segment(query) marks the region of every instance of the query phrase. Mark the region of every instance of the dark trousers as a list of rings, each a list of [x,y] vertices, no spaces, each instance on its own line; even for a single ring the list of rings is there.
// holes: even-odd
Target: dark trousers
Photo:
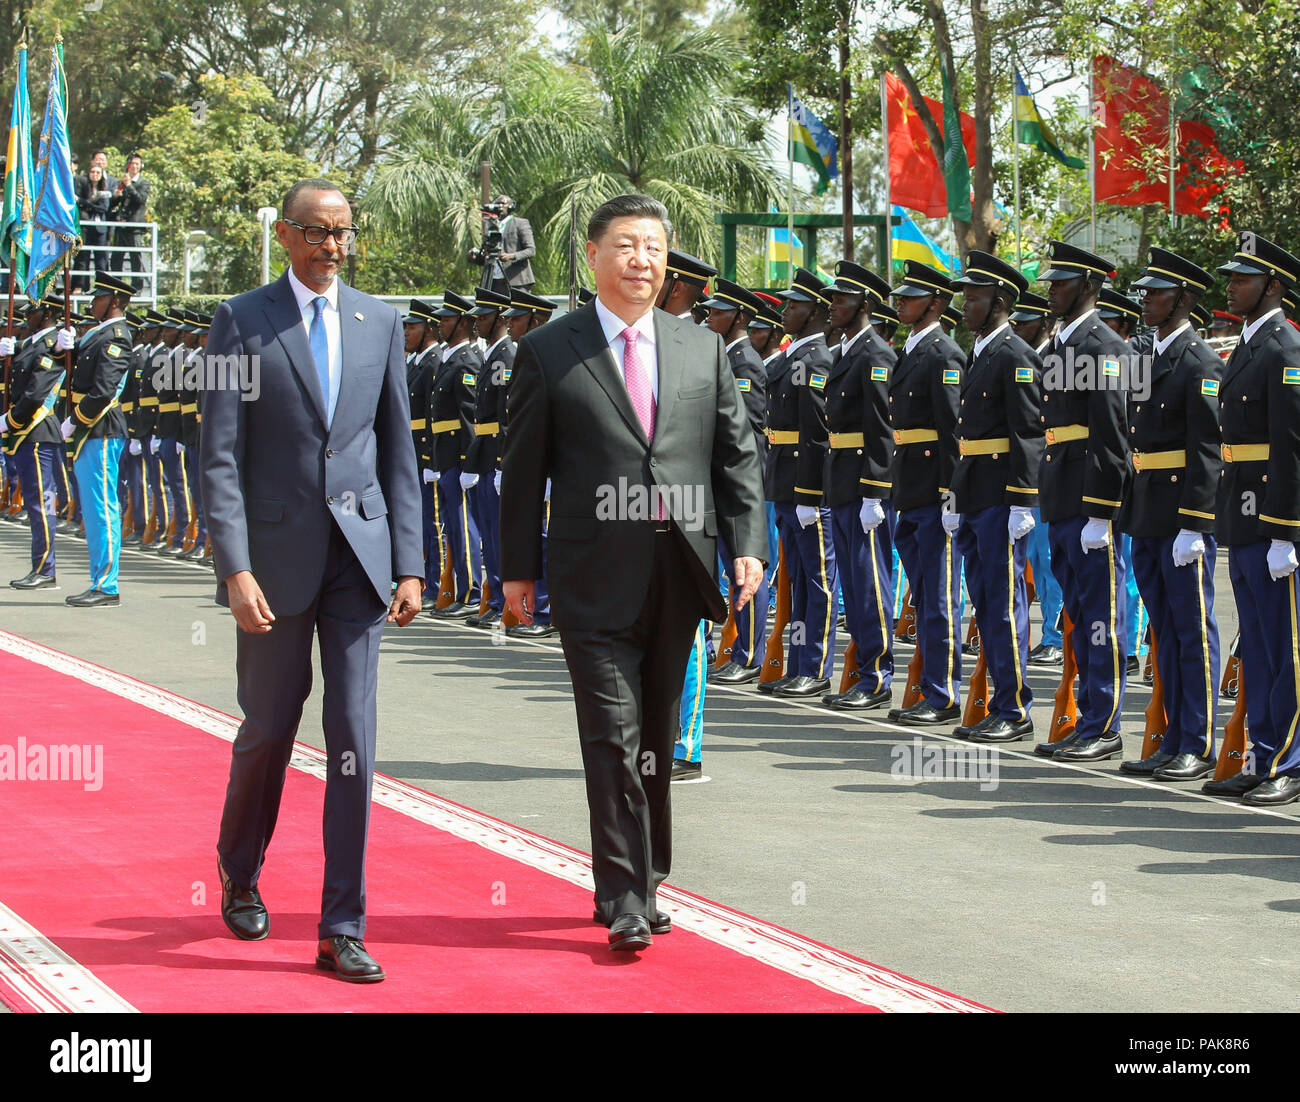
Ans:
[[[1127,594],[1122,580],[1126,567],[1114,533],[1108,547],[1084,553],[1079,538],[1087,519],[1081,516],[1049,523],[1052,570],[1061,586],[1064,609],[1074,625],[1073,646],[1079,673],[1076,733],[1082,741],[1118,731],[1126,682],[1126,658],[1125,647]]]
[[[829,677],[833,669],[835,653],[837,570],[834,549],[829,530],[830,509],[820,507],[817,519],[805,529],[799,524],[794,503],[775,503],[778,531],[791,588],[790,631],[786,673],[822,679]]]
[[[490,608],[494,618],[500,618],[505,606],[500,575],[500,515],[499,496],[495,487],[492,472],[481,476],[478,482],[469,493],[471,497],[481,542],[483,567],[486,581],[490,589]]]
[[[442,568],[442,530],[437,482],[421,481],[422,530],[425,571],[425,599],[435,602],[438,595]]]
[[[722,539],[718,538],[718,546],[730,583],[728,594],[729,602],[734,614],[734,621],[737,632],[730,656],[730,660],[743,667],[751,667],[762,662],[764,657],[770,596],[766,570],[762,576],[762,581],[744,609],[735,612],[735,604],[740,591],[735,575],[734,558]]]
[[[894,625],[893,531],[897,517],[890,501],[881,502],[886,518],[868,534],[863,531],[860,518],[861,500],[831,508],[833,542],[847,628],[857,650],[858,668],[857,682],[872,694],[892,686],[893,669],[892,640]]]
[[[460,467],[439,473],[439,508],[442,519],[442,526],[452,564],[454,601],[477,606],[480,600],[480,585],[482,574],[480,534],[469,501],[469,496],[460,486]]]
[[[920,686],[925,699],[936,708],[947,708],[959,703],[961,678],[960,613],[961,560],[952,540],[942,528],[941,508],[938,504],[900,511],[894,539],[907,577],[916,613],[917,645],[924,655]]]
[[[143,444],[144,452],[142,456],[146,493],[152,495],[150,515],[157,516],[157,524],[152,546],[160,547],[164,545],[166,532],[172,513],[164,468],[159,455],[150,453],[149,440],[144,440]]]
[[[240,887],[256,886],[276,823],[287,769],[305,701],[311,690],[313,634],[319,641],[323,686],[323,729],[328,760],[323,823],[325,865],[319,938],[340,934],[365,936],[365,858],[377,724],[376,695],[379,645],[387,611],[338,526],[332,525],[322,588],[307,609],[293,616],[278,615],[271,632],[253,635],[236,628],[237,697],[244,717],[235,740],[217,851],[228,876]]]
[[[172,502],[172,514],[175,520],[175,526],[172,543],[176,547],[183,546],[190,519],[189,499],[186,473],[182,459],[176,452],[177,439],[173,437],[161,438],[158,455],[160,459]]]
[[[32,570],[45,577],[56,577],[55,549],[54,544],[57,519],[55,468],[62,463],[63,445],[53,443],[37,443],[27,440],[16,449],[14,459],[23,491],[24,503],[31,528],[31,554]]]
[[[199,445],[187,446],[182,458],[186,485],[192,501],[194,517],[196,524],[196,546],[202,547],[206,544],[207,532],[201,490],[201,481],[199,475],[199,460],[200,454]]]
[[[607,924],[622,914],[635,913],[654,920],[656,889],[669,874],[671,859],[670,777],[675,743],[678,737],[680,700],[693,639],[702,614],[701,599],[690,578],[680,536],[672,531],[655,534],[655,550],[646,598],[635,621],[620,630],[561,631],[563,649],[572,680],[590,816],[596,908]]]
[[[152,502],[150,496],[150,479],[145,454],[135,455],[130,454],[129,442],[121,461],[127,488],[127,495],[130,502],[134,534],[143,537],[147,524]],[[141,442],[145,451],[147,451],[147,442]]]
[[[993,689],[989,702],[990,713],[1017,723],[1027,718],[1033,692],[1024,679],[1028,656],[1028,604],[1025,571],[1028,549],[1028,536],[1012,542],[1008,533],[1009,506],[997,505],[964,516],[955,539],[963,559],[967,589],[975,608],[981,647]]]

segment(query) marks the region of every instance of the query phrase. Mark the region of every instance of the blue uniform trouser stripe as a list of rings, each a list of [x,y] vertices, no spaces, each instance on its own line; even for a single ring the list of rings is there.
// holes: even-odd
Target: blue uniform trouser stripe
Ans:
[[[1125,655],[1144,655],[1148,652],[1145,640],[1149,619],[1147,610],[1141,597],[1136,574],[1132,567],[1131,537],[1125,533],[1117,537],[1118,545],[1125,568],[1123,574],[1123,582],[1127,597],[1125,623]]]
[[[1048,534],[1048,525],[1042,521],[1039,509],[1033,509],[1036,525],[1028,537],[1028,561],[1033,570],[1035,591],[1041,614],[1041,644],[1058,648],[1062,647],[1061,620],[1062,598],[1060,585],[1051,569],[1051,555]]]
[[[1160,746],[1161,752],[1194,754],[1205,759],[1213,759],[1217,712],[1220,642],[1214,611],[1214,573],[1217,547],[1212,536],[1205,535],[1206,554],[1200,565],[1175,566],[1172,555],[1174,537],[1131,539],[1132,567],[1143,602],[1150,611],[1157,648],[1157,661],[1163,689],[1166,731]]]
[[[860,518],[861,502],[855,502],[832,507],[832,531],[838,577],[843,596],[847,630],[856,646],[859,671],[859,683],[869,692],[876,693],[891,686],[893,674],[892,636],[894,623],[893,552],[892,528],[894,521],[892,503],[882,502],[887,518],[868,535],[863,530]]]
[[[719,537],[718,542],[720,561],[725,571],[724,576],[728,582],[726,595],[733,612],[737,634],[730,657],[731,661],[746,667],[752,666],[761,660],[761,653],[765,647],[770,594],[766,571],[757,589],[743,610],[735,611],[735,601],[739,591],[734,575],[734,558],[724,541]]]
[[[1079,674],[1076,732],[1081,740],[1098,737],[1110,730],[1118,730],[1126,681],[1124,637],[1127,595],[1123,582],[1124,563],[1120,549],[1112,542],[1111,546],[1084,554],[1079,537],[1087,519],[1081,516],[1049,524],[1053,571],[1061,585],[1064,608],[1074,624],[1073,643]]]
[[[706,685],[706,650],[705,621],[701,621],[696,630],[691,653],[687,665],[680,707],[680,734],[674,749],[675,759],[696,763],[701,761]]]
[[[182,457],[187,486],[192,500],[194,518],[196,523],[196,546],[205,546],[207,535],[206,523],[201,491],[201,481],[199,475],[199,446],[188,446]]]
[[[942,527],[940,505],[900,511],[895,536],[901,563],[910,584],[916,615],[917,646],[921,648],[923,658],[921,689],[926,700],[935,707],[946,708],[958,703],[961,669],[960,556]]]
[[[495,487],[492,474],[481,475],[479,481],[471,491],[482,548],[482,557],[487,582],[490,587],[490,608],[499,618],[505,607],[500,574],[500,530],[499,497]]]
[[[439,588],[442,568],[442,538],[437,486],[435,482],[425,482],[421,481],[422,533],[424,555],[426,595],[432,600],[436,597]]]
[[[120,515],[116,479],[121,450],[126,442],[120,438],[100,438],[86,440],[74,465],[77,486],[83,496],[82,511],[90,563],[91,586],[110,595],[118,592],[118,571],[120,556]]]
[[[190,519],[190,510],[181,460],[176,451],[177,440],[173,437],[162,438],[159,453],[172,504],[172,515],[175,521],[175,526],[172,543],[176,547],[182,547],[187,532]]]
[[[438,480],[440,513],[443,521],[443,529],[452,563],[454,595],[455,601],[473,605],[479,602],[482,571],[480,534],[466,493],[460,486],[460,467],[441,472]]]
[[[25,507],[31,528],[31,568],[46,577],[56,577],[54,541],[57,522],[55,468],[61,460],[62,445],[27,441],[17,448],[14,457],[14,470],[22,486]]]
[[[786,674],[824,678],[829,677],[834,662],[836,621],[834,610],[834,595],[837,578],[833,546],[829,534],[830,510],[819,508],[819,521],[804,528],[799,525],[794,504],[776,503],[778,528],[791,588],[790,641],[786,665]]]

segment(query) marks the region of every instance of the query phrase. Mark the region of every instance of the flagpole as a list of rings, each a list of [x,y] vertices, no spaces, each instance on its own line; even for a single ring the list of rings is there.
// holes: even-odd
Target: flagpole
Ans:
[[[1019,168],[1018,148],[1019,144],[1018,127],[1019,76],[1018,71],[1013,65],[1013,131],[1012,135],[1013,153],[1014,203],[1015,224],[1016,266],[1020,270],[1022,262],[1022,247]]]
[[[887,80],[888,69],[882,69],[880,80],[880,95],[884,166],[884,223],[882,229],[883,239],[884,271],[880,273],[885,280],[892,283],[892,202],[890,169]]]
[[[1172,230],[1175,223],[1175,188],[1176,166],[1176,129],[1175,106],[1176,78],[1171,78],[1171,85],[1169,99],[1169,225]]]
[[[1093,84],[1093,77],[1095,69],[1095,58],[1090,58],[1088,81],[1088,144],[1089,166],[1090,217],[1089,240],[1089,250],[1095,254],[1096,249],[1096,161],[1094,117],[1095,95]]]
[[[788,280],[792,285],[794,274],[793,228],[794,224],[794,166],[792,148],[794,139],[793,122],[793,99],[792,84],[787,82],[788,103],[787,108],[787,158],[789,163],[788,172],[788,247],[787,274]]]

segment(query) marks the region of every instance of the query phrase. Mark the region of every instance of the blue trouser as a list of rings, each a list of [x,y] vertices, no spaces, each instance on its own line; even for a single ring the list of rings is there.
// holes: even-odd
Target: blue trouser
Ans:
[[[439,591],[442,566],[442,530],[438,487],[436,482],[421,481],[422,527],[426,596],[435,601]]]
[[[126,442],[122,437],[86,439],[74,464],[74,471],[83,506],[82,511],[90,563],[91,588],[110,594],[118,593],[118,572],[120,557],[120,512],[116,480],[121,452]]]
[[[1062,605],[1061,588],[1051,568],[1051,555],[1048,534],[1048,525],[1042,521],[1039,510],[1035,508],[1033,512],[1036,523],[1028,537],[1028,561],[1033,570],[1034,584],[1041,615],[1041,644],[1058,648],[1062,645],[1062,628],[1060,616]]]
[[[705,621],[701,621],[697,628],[686,670],[683,692],[680,705],[680,733],[674,748],[674,758],[694,763],[701,762],[704,712],[706,688]]]
[[[31,554],[32,570],[44,577],[56,577],[56,569],[54,541],[57,521],[55,467],[62,461],[63,445],[54,443],[34,443],[28,439],[17,448],[13,457],[15,471],[23,489],[24,502],[32,533]]]
[[[18,472],[18,465],[14,456],[5,455],[3,459],[3,472],[7,494],[12,498],[15,488],[21,486],[20,476]]]
[[[145,440],[143,460],[145,473],[144,479],[152,495],[152,515],[158,518],[152,546],[162,546],[165,542],[165,535],[172,516],[172,506],[168,491],[165,472],[160,456],[149,451],[149,443]]]
[[[1217,713],[1220,642],[1214,611],[1214,575],[1217,548],[1212,536],[1204,535],[1206,554],[1189,566],[1175,566],[1172,555],[1174,537],[1131,539],[1132,567],[1145,606],[1151,611],[1153,632],[1157,643],[1157,662],[1163,690],[1166,731],[1159,750],[1173,754],[1190,753],[1213,760]]]
[[[1127,593],[1122,580],[1126,565],[1113,537],[1107,547],[1084,553],[1079,536],[1088,518],[1079,516],[1049,524],[1053,571],[1061,584],[1064,607],[1073,625],[1073,647],[1079,674],[1076,733],[1081,741],[1119,731],[1126,680],[1125,632]]]
[[[720,537],[718,543],[721,564],[723,568],[722,576],[727,583],[725,595],[732,608],[737,635],[732,647],[730,660],[741,666],[750,667],[762,662],[764,654],[769,606],[769,587],[766,572],[753,596],[743,609],[735,611],[735,598],[739,591],[734,576],[734,558]]]
[[[131,508],[133,531],[136,535],[143,537],[148,519],[150,503],[148,492],[148,478],[143,455],[132,455],[129,450],[129,440],[127,446],[123,451],[121,461],[123,475],[126,485],[126,494]]]
[[[989,713],[1018,723],[1028,717],[1033,692],[1024,679],[1028,656],[1028,604],[1025,577],[1028,536],[1012,542],[1008,534],[1009,505],[997,505],[964,516],[956,538],[964,562],[966,585],[975,608],[981,648],[993,689],[989,702]]]
[[[1127,595],[1124,639],[1126,656],[1143,656],[1147,650],[1144,639],[1149,618],[1140,595],[1136,574],[1132,567],[1131,536],[1122,533],[1118,538],[1121,557],[1125,567],[1123,577],[1124,587]]]
[[[1300,629],[1300,609],[1296,572],[1276,582],[1271,578],[1267,563],[1269,539],[1229,549],[1229,571],[1238,613],[1240,633],[1239,650],[1246,697],[1247,725],[1251,746],[1249,762],[1255,774],[1266,779],[1283,775],[1300,776],[1300,738],[1296,738],[1300,715]]]
[[[961,565],[959,553],[942,525],[940,504],[899,511],[895,540],[902,564],[910,585],[916,616],[917,645],[923,654],[920,686],[925,699],[937,709],[957,705],[962,674],[960,638],[961,623],[960,594]]]
[[[199,462],[200,454],[198,445],[187,446],[183,457],[183,470],[187,488],[192,498],[194,519],[196,523],[196,531],[195,546],[204,547],[207,540],[207,531],[201,491],[201,481],[199,477]]]
[[[175,520],[175,526],[173,536],[173,547],[183,547],[190,519],[189,503],[187,481],[184,465],[176,451],[177,439],[173,437],[166,437],[161,439],[159,454],[172,502],[172,514]]]
[[[493,477],[491,473],[482,476],[470,492],[472,496],[474,513],[482,546],[482,558],[486,581],[490,588],[489,606],[494,619],[500,618],[505,606],[500,573],[500,514],[499,495],[494,484]]]
[[[794,503],[776,503],[776,514],[780,539],[790,583],[791,597],[789,649],[785,668],[787,675],[828,678],[833,668],[835,652],[836,616],[834,598],[837,576],[833,545],[829,533],[830,509],[819,507],[817,519],[805,529],[799,525]]]
[[[867,692],[875,693],[891,687],[893,674],[892,640],[894,623],[893,529],[897,521],[891,502],[881,502],[886,518],[868,534],[863,531],[860,517],[861,501],[855,501],[831,508],[831,528],[838,575],[843,598],[847,629],[856,647],[858,666],[857,681]]]
[[[468,494],[460,487],[460,470],[458,466],[439,473],[439,506],[453,571],[453,598],[455,602],[476,605],[480,602],[480,584],[482,573],[480,536],[469,502]]]

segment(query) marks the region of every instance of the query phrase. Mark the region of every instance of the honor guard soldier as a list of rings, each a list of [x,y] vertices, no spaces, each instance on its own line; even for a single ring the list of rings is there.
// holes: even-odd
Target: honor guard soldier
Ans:
[[[897,311],[888,303],[881,303],[874,311],[871,320],[872,325],[885,342],[891,345],[900,323]]]
[[[440,582],[442,555],[442,537],[435,469],[433,463],[431,438],[428,431],[428,399],[432,388],[437,330],[436,308],[423,300],[411,299],[406,314],[402,317],[407,358],[407,378],[410,407],[410,424],[417,461],[421,469],[422,529],[425,569],[424,610],[435,606]]]
[[[188,328],[192,334],[192,347],[186,359],[186,387],[182,393],[181,418],[181,435],[178,447],[186,488],[189,493],[196,532],[193,546],[177,557],[188,561],[200,561],[205,557],[207,541],[207,527],[199,474],[200,438],[202,417],[199,402],[205,375],[203,348],[211,320],[209,316],[194,311],[190,316]]]
[[[434,608],[430,615],[442,619],[463,619],[477,614],[482,573],[480,534],[461,480],[462,464],[473,436],[476,388],[482,360],[471,342],[474,302],[448,290],[444,292],[443,304],[436,312],[444,347],[435,370],[428,406],[435,469],[438,473],[439,509],[452,563],[453,579],[453,601],[442,609]]]
[[[969,727],[958,727],[954,733],[980,743],[1015,742],[1033,733],[1029,710],[1033,694],[1025,679],[1028,656],[1028,599],[1025,576],[1029,537],[1036,523],[1034,515],[1043,447],[1040,406],[1041,362],[1036,352],[1012,331],[1008,316],[1029,283],[1017,268],[987,253],[972,250],[966,258],[962,277],[952,284],[964,288],[963,322],[975,339],[962,384],[958,421],[959,459],[951,484],[955,510],[961,517],[956,540],[964,561],[966,583],[975,607],[982,651],[993,686],[986,718]]]
[[[128,312],[124,315],[132,337],[131,363],[126,384],[122,392],[120,404],[127,425],[127,444],[121,458],[121,474],[132,515],[132,531],[122,533],[122,546],[137,545],[141,542],[147,523],[149,504],[146,488],[143,459],[144,445],[140,435],[143,411],[140,405],[142,394],[141,389],[144,372],[142,356],[146,334],[151,334],[154,329],[146,315]]]
[[[659,294],[656,306],[680,318],[691,317],[693,310],[704,296],[709,280],[717,275],[717,270],[693,255],[671,248],[667,255],[665,279]]]
[[[1300,335],[1283,317],[1281,301],[1300,281],[1300,259],[1250,231],[1241,233],[1236,256],[1217,270],[1228,275],[1227,309],[1245,319],[1241,337],[1224,370],[1219,393],[1223,470],[1216,510],[1217,541],[1229,547],[1229,573],[1237,609],[1250,756],[1238,775],[1202,786],[1208,794],[1235,797],[1255,806],[1279,806],[1300,798],[1300,703],[1297,699],[1300,607],[1297,591],[1297,544],[1300,528]]]
[[[181,554],[190,519],[189,501],[181,455],[177,448],[180,441],[183,370],[188,351],[182,338],[190,323],[184,311],[177,307],[169,307],[166,314],[167,325],[160,330],[163,347],[154,354],[154,376],[158,399],[154,436],[158,446],[155,450],[168,491],[173,532],[169,541],[163,532],[158,542],[158,553],[173,557]]]
[[[56,406],[65,371],[65,358],[56,352],[55,326],[46,322],[51,313],[44,302],[29,303],[26,314],[29,336],[19,343],[16,337],[0,339],[0,355],[12,355],[9,393],[13,396],[4,421],[4,455],[15,463],[31,530],[31,571],[23,577],[9,582],[16,589],[58,588],[55,553],[57,481],[56,468],[63,463],[64,447]]]
[[[761,303],[759,311],[746,329],[752,346],[759,355],[763,363],[765,372],[772,361],[781,352],[780,342],[783,335],[782,318],[776,305],[768,303],[765,297],[755,292]],[[760,456],[766,456],[766,438],[764,434],[764,445],[760,452]]]
[[[555,305],[547,299],[520,288],[512,288],[510,292],[510,307],[505,313],[510,339],[516,346],[526,333],[547,323],[555,310]],[[549,600],[545,577],[548,551],[547,530],[549,526],[549,481],[545,492],[547,516],[543,525],[541,556],[543,577],[535,579],[536,604],[532,624],[515,624],[505,630],[508,637],[531,639],[543,638],[555,634],[556,630],[550,622]],[[509,426],[508,385],[506,399],[501,408],[501,450]],[[499,465],[493,479],[499,496],[501,475]],[[586,288],[579,288],[579,301]],[[589,297],[594,297],[591,292],[586,292]]]
[[[507,332],[508,323],[503,313],[510,308],[510,295],[480,287],[476,292],[475,307],[470,311],[477,333],[485,342],[484,363],[476,389],[473,436],[465,460],[461,483],[471,495],[481,539],[485,576],[490,589],[488,611],[481,617],[476,612],[465,621],[470,626],[492,629],[500,624],[505,605],[500,575],[500,533],[499,494],[496,477],[500,469],[502,437],[501,422],[505,409],[507,388],[512,374],[515,347]]]
[[[97,324],[80,343],[69,386],[71,414],[63,423],[63,435],[70,443],[89,553],[91,585],[85,592],[64,599],[73,608],[120,604],[117,580],[120,555],[120,515],[116,476],[126,438],[126,422],[117,402],[132,362],[131,337],[122,315],[135,290],[131,285],[111,274],[98,272],[93,286],[91,311]],[[56,334],[56,347],[70,345],[68,329]]]
[[[766,499],[774,503],[778,531],[791,591],[790,636],[785,677],[758,686],[760,692],[801,698],[826,693],[835,653],[837,567],[829,530],[829,511],[822,504],[821,482],[827,446],[824,391],[832,357],[823,337],[830,300],[829,291],[811,271],[797,267],[791,288],[784,293],[783,327],[793,340],[769,366],[767,432],[769,446],[765,476]]]
[[[1098,297],[1097,311],[1100,318],[1121,338],[1131,343],[1142,340],[1134,336],[1138,324],[1143,314],[1140,305],[1130,298],[1111,287],[1103,287]],[[1150,341],[1143,341],[1134,348],[1140,352],[1150,350]]]
[[[1065,610],[1074,626],[1073,645],[1079,672],[1078,717],[1075,732],[1063,741],[1038,744],[1034,752],[1068,761],[1101,761],[1121,752],[1120,721],[1126,677],[1124,630],[1127,600],[1123,582],[1126,566],[1112,528],[1129,481],[1129,457],[1124,369],[1133,349],[1099,318],[1095,304],[1113,265],[1098,256],[1056,240],[1050,244],[1049,268],[1039,278],[1050,283],[1049,305],[1062,324],[1043,360],[1042,416],[1047,448],[1040,474],[1040,511],[1049,528],[1053,572],[1061,586]]]
[[[1219,393],[1222,362],[1196,333],[1189,319],[1213,284],[1212,276],[1189,260],[1161,248],[1152,248],[1146,269],[1133,285],[1143,293],[1143,319],[1153,330],[1150,384],[1130,401],[1130,443],[1134,480],[1119,517],[1119,527],[1131,535],[1132,568],[1142,600],[1151,613],[1167,728],[1157,752],[1144,759],[1121,762],[1121,771],[1165,781],[1195,780],[1213,771],[1216,761],[1214,746],[1220,646],[1214,610],[1215,500],[1221,473],[1219,446]]]
[[[155,529],[151,539],[146,540],[147,532],[142,530],[139,546],[144,550],[157,550],[165,545],[167,529],[171,518],[171,507],[159,454],[160,445],[157,434],[160,399],[158,390],[159,370],[163,369],[162,380],[169,380],[169,349],[162,339],[171,324],[166,313],[151,308],[146,313],[145,343],[135,354],[135,368],[141,372],[137,404],[137,419],[142,445],[140,458],[144,491],[148,498],[147,515],[155,519]]]
[[[832,538],[847,627],[856,649],[858,668],[853,683],[844,693],[824,695],[822,702],[837,710],[869,710],[890,704],[893,672],[893,532],[897,520],[891,499],[893,439],[889,416],[889,379],[898,357],[870,324],[871,313],[890,292],[889,283],[868,269],[849,261],[839,261],[831,288],[830,324],[843,334],[834,351],[824,393],[828,448],[822,486],[824,499],[830,511]]]
[[[949,723],[960,717],[959,687],[961,681],[960,612],[961,563],[952,538],[958,518],[951,506],[951,481],[958,459],[957,422],[964,353],[940,328],[939,318],[954,294],[949,277],[917,261],[907,261],[903,282],[890,293],[897,298],[899,322],[912,328],[889,381],[889,397],[894,446],[892,479],[894,506],[898,513],[895,540],[916,608],[917,644],[923,655],[921,682],[922,699],[907,709],[892,709],[888,717],[906,725],[931,726]]]
[[[715,280],[712,295],[702,301],[708,312],[706,325],[723,339],[725,350],[761,457],[766,453],[765,423],[767,403],[766,393],[767,375],[764,363],[749,337],[749,328],[766,306],[756,295],[731,281],[720,278]],[[729,592],[737,634],[728,662],[710,671],[707,681],[725,684],[742,684],[757,679],[761,673],[770,597],[765,577],[744,609],[735,612],[734,604],[738,591],[733,576]],[[721,540],[718,554],[729,572],[734,571],[733,555]]]
[[[1019,296],[1009,319],[1014,333],[1041,357],[1045,354],[1055,324],[1046,298],[1025,290]]]
[[[1210,332],[1213,318],[1209,308],[1199,303],[1189,312],[1189,321],[1197,336],[1203,339],[1208,339]]]
[[[951,304],[945,308],[940,317],[940,325],[943,332],[947,337],[952,337],[956,329],[962,322],[962,310]]]

